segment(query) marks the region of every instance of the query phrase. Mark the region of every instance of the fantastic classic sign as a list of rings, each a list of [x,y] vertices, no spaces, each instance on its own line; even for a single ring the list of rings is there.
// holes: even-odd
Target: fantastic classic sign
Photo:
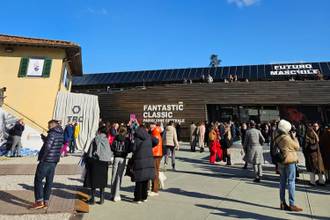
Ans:
[[[277,65],[273,66],[273,70],[269,72],[271,76],[290,75],[315,75],[320,73],[319,69],[313,69],[313,68],[312,64],[294,64],[292,65]]]
[[[144,105],[143,108],[143,122],[147,123],[150,122],[168,123],[169,121],[173,121],[176,123],[184,123],[185,121],[186,120],[179,117],[177,117],[177,114],[184,111],[184,107],[183,102],[179,102],[175,104],[158,104]]]

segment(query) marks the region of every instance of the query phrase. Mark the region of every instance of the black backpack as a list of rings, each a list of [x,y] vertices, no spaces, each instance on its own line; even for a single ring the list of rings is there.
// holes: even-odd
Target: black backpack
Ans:
[[[126,154],[127,152],[126,146],[125,144],[125,140],[120,141],[116,140],[115,140],[112,145],[112,149],[115,154]]]

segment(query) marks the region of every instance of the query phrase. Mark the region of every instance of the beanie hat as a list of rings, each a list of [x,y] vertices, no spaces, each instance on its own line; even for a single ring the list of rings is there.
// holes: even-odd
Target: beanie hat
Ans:
[[[278,124],[278,129],[283,132],[287,134],[291,130],[292,126],[290,122],[287,121],[282,119]]]

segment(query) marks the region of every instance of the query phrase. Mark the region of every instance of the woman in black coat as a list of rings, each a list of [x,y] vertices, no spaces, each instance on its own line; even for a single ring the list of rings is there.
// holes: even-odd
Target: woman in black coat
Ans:
[[[134,143],[132,147],[133,157],[134,165],[133,163],[134,181],[136,182],[134,194],[134,202],[140,203],[147,200],[148,192],[147,194],[148,185],[148,181],[153,180],[155,176],[154,165],[154,159],[152,151],[152,148],[157,145],[158,140],[151,137],[148,133],[145,127],[141,126],[136,130],[134,137]]]

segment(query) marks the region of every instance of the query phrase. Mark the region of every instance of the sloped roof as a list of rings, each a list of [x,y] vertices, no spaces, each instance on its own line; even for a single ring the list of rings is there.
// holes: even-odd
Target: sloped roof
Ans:
[[[37,47],[58,48],[65,49],[67,55],[67,59],[70,61],[69,63],[72,74],[77,76],[81,76],[83,72],[82,67],[81,47],[77,44],[72,42],[59,40],[52,40],[48,39],[34,38],[18,36],[0,34],[0,45],[17,46],[30,46]]]

